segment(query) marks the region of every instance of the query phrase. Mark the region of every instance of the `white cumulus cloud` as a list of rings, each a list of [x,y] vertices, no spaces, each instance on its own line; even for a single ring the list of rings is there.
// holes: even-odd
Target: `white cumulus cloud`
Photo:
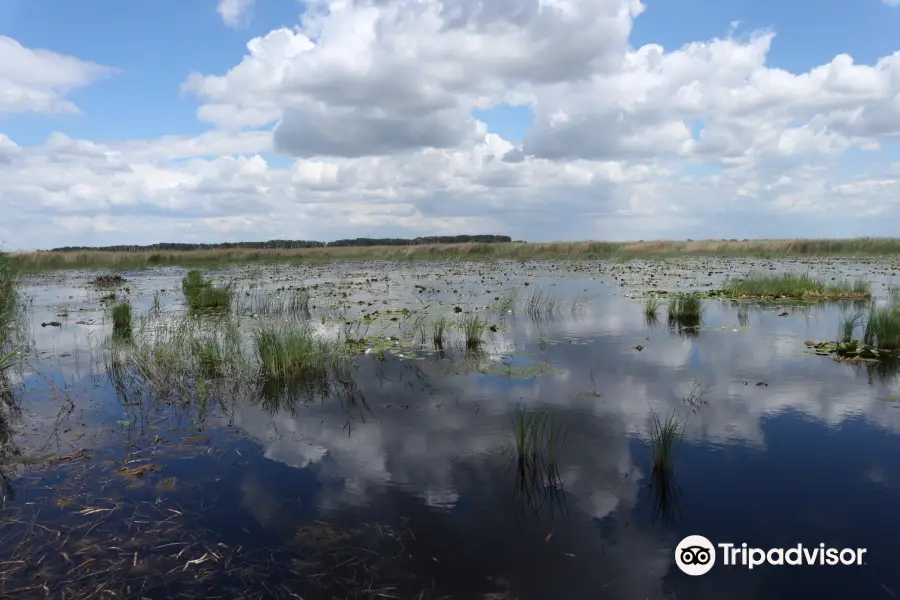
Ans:
[[[66,93],[76,88],[85,86],[104,76],[116,73],[114,69],[47,50],[25,48],[18,41],[6,36],[0,36],[0,114],[30,112],[49,114],[56,113],[80,113],[79,109],[66,98]]]
[[[313,0],[297,23],[248,40],[244,58],[220,72],[186,74],[180,91],[197,100],[197,119],[213,128],[195,137],[168,130],[156,138],[102,143],[54,134],[42,145],[26,146],[11,136],[0,137],[0,197],[16,210],[4,233],[8,246],[35,247],[53,238],[55,244],[152,242],[166,236],[207,241],[276,237],[329,239],[364,235],[405,236],[468,232],[497,232],[528,239],[699,237],[892,234],[900,223],[896,208],[900,169],[886,147],[900,135],[900,52],[863,65],[844,52],[802,73],[772,65],[768,57],[777,32],[765,30],[735,37],[733,26],[720,37],[668,48],[652,43],[635,48],[630,42],[633,25],[648,8],[637,0]],[[75,58],[23,47],[10,38],[0,38],[0,79],[11,92],[0,98],[0,111],[73,112],[65,92],[95,80],[111,70]],[[505,139],[476,117],[478,108],[526,107],[534,116],[521,141]],[[239,24],[252,2],[222,1],[218,10],[227,23]],[[47,214],[68,226],[55,230]]]
[[[257,0],[219,0],[217,7],[217,11],[225,24],[231,27],[237,27],[248,15],[256,1]]]

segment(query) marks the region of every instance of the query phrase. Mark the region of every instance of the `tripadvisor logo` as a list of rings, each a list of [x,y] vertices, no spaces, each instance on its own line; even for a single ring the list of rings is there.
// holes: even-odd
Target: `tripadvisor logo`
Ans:
[[[675,548],[675,561],[680,570],[688,575],[697,576],[708,573],[717,562],[717,557],[722,566],[753,568],[764,565],[783,566],[817,565],[826,566],[859,566],[864,565],[865,548],[842,548],[826,547],[824,543],[809,547],[800,544],[786,548],[775,548],[765,549],[752,547],[745,543],[739,544],[721,542],[715,545],[706,537],[698,535],[690,535],[683,539]]]

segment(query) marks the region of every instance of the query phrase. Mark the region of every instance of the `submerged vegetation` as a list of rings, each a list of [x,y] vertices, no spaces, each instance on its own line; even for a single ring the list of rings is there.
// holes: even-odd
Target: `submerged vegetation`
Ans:
[[[776,274],[753,274],[745,278],[731,281],[724,287],[723,294],[732,297],[745,297],[767,299],[824,300],[857,299],[867,299],[872,296],[868,282],[859,280],[851,283],[845,282],[830,283],[806,274],[778,273]]]

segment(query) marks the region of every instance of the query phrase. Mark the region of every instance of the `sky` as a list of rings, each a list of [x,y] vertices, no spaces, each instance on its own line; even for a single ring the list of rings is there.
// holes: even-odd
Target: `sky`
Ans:
[[[900,0],[369,0],[129,0],[0,0],[0,246],[15,250],[77,245],[147,244],[165,241],[224,241],[474,234],[503,234],[531,241],[890,236],[900,231]]]

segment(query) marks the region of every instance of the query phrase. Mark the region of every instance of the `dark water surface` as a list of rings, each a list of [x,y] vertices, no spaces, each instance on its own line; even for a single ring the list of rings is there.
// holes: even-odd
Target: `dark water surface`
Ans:
[[[9,460],[4,529],[0,541],[0,586],[9,597],[506,598],[537,599],[754,598],[891,598],[900,595],[900,572],[895,567],[900,545],[900,382],[892,372],[811,355],[803,341],[834,339],[840,319],[853,307],[761,305],[707,299],[700,331],[680,332],[644,319],[641,289],[708,283],[760,263],[713,261],[699,264],[639,264],[631,269],[597,262],[575,270],[559,266],[351,265],[299,271],[233,270],[225,276],[281,288],[288,281],[319,282],[312,303],[343,302],[347,319],[370,302],[454,319],[453,306],[490,305],[484,316],[497,327],[477,353],[450,342],[442,353],[413,349],[407,316],[370,327],[367,336],[400,337],[394,351],[359,356],[350,383],[326,398],[294,403],[219,397],[200,407],[115,390],[104,366],[109,320],[84,272],[28,281],[32,345],[24,363],[9,373],[14,396],[23,409],[12,425],[17,454]],[[862,566],[715,566],[706,576],[685,576],[673,562],[677,542],[690,534],[764,549],[795,546],[867,548]],[[556,478],[546,489],[523,489],[510,448],[514,417],[522,409],[544,411],[565,429]],[[671,479],[653,481],[648,437],[654,413],[687,419]],[[129,294],[138,312],[147,311],[161,288],[162,312],[179,310],[181,271],[133,272]],[[565,300],[554,318],[530,318],[520,305],[535,288]],[[813,268],[887,283],[892,273],[887,266],[824,263]],[[501,291],[518,283],[520,303],[512,315],[495,308]],[[311,320],[326,336],[339,335],[341,325],[314,310]],[[151,463],[155,469],[139,477],[115,471]],[[56,318],[62,327],[39,326]]]

